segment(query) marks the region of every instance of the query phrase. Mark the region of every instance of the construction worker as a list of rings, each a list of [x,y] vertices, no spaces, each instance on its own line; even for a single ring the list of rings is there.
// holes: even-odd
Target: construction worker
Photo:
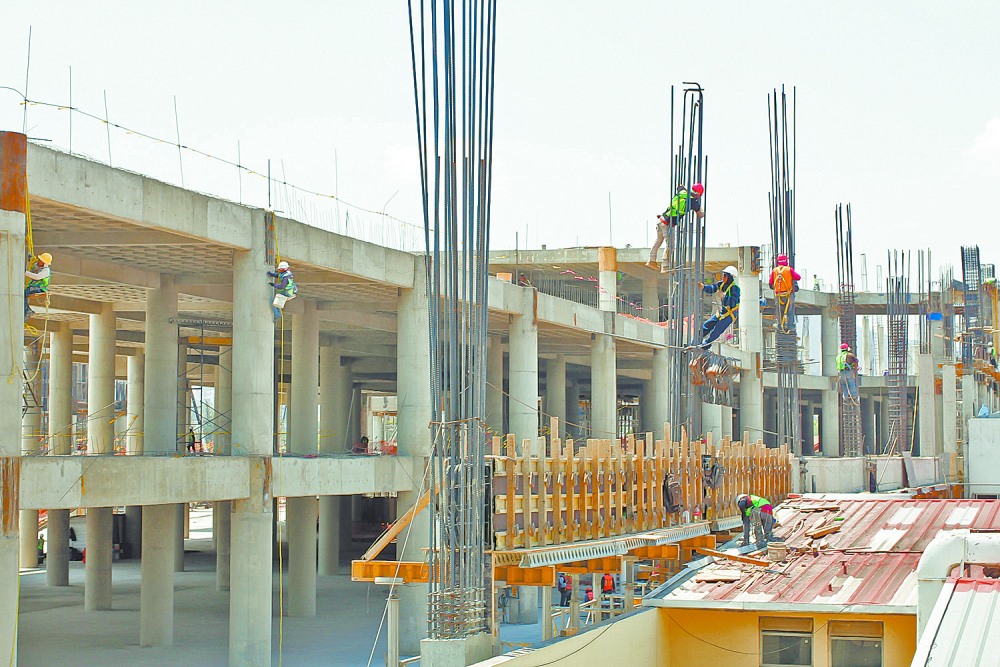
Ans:
[[[836,362],[842,394],[846,400],[859,404],[859,396],[857,386],[857,374],[859,366],[859,362],[848,343],[841,344],[841,351],[836,358]]]
[[[775,294],[777,305],[779,328],[784,333],[790,333],[791,330],[787,327],[787,316],[793,293],[798,290],[798,282],[802,278],[789,264],[787,255],[781,254],[776,257],[776,265],[770,276],[769,283]],[[791,328],[794,329],[794,321]]]
[[[998,367],[997,360],[997,356],[993,344],[989,342],[987,353],[988,351],[989,363],[995,371]]]
[[[277,271],[274,272],[268,271],[267,275],[278,280],[278,282],[271,282],[268,284],[275,288],[276,292],[271,304],[275,323],[281,318],[281,311],[286,301],[296,297],[297,287],[294,281],[292,273],[287,262],[282,261],[277,264]]]
[[[601,579],[601,589],[603,594],[606,595],[611,594],[615,592],[615,582],[613,576],[609,573],[604,573]]]
[[[657,253],[666,238],[669,228],[675,227],[688,210],[694,211],[698,218],[704,218],[704,213],[701,209],[701,198],[704,193],[704,186],[700,183],[696,183],[691,188],[692,197],[684,186],[678,186],[677,192],[672,199],[670,205],[662,214],[658,215],[656,224],[657,238],[651,249],[649,260],[645,266],[655,270],[663,270],[657,260]],[[665,252],[664,265],[668,264],[666,255],[669,251],[669,247]]]
[[[48,252],[43,252],[29,265],[29,269],[25,271],[24,310],[25,319],[28,319],[33,313],[28,302],[30,296],[37,294],[47,294],[51,272],[50,267],[52,261],[52,257]]]
[[[559,573],[557,580],[557,588],[560,594],[560,606],[564,607],[569,606],[571,595],[570,584],[567,576],[563,573]]]
[[[733,266],[728,266],[724,269],[722,280],[712,284],[698,283],[705,293],[710,294],[721,292],[722,298],[719,312],[704,322],[702,326],[700,347],[705,350],[736,320],[740,297],[740,288],[736,283],[738,275],[737,269]]]
[[[747,494],[740,494],[737,498],[737,505],[740,511],[743,525],[743,533],[742,546],[749,545],[751,526],[753,530],[755,543],[759,548],[763,548],[767,541],[773,540],[773,529],[776,523],[773,512],[773,507],[766,498]]]

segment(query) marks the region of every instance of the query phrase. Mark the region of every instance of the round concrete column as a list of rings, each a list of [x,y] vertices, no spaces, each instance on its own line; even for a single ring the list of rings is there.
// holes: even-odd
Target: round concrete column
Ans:
[[[302,314],[293,314],[292,327],[290,429],[290,450],[293,455],[315,455],[317,451],[318,423],[319,354],[318,317],[315,302],[306,300]],[[315,496],[287,498],[286,503],[289,550],[289,615],[295,617],[310,617],[316,615],[317,501]]]
[[[177,317],[177,291],[172,275],[161,274],[159,288],[147,290],[143,394],[144,398],[144,424],[142,446],[144,454],[158,454],[175,453],[177,449],[178,396],[177,392],[178,360],[177,327],[168,320]]]
[[[490,336],[488,340],[487,357],[486,417],[487,424],[494,434],[500,435],[504,434],[504,428],[505,424],[503,407],[504,403],[503,390],[503,348],[502,339],[498,336]]]
[[[593,438],[615,440],[617,436],[617,382],[616,359],[616,342],[613,336],[602,334],[594,334],[591,347],[591,429]]]
[[[346,433],[353,388],[353,378],[350,368],[342,366],[339,344],[333,342],[320,348],[320,451],[324,454],[333,454],[343,452],[346,441]],[[345,502],[343,496],[319,496],[319,536],[318,563],[319,573],[325,575],[337,575],[340,555],[342,526],[340,519],[341,507]]]
[[[136,351],[135,354],[126,358],[126,414],[124,422],[126,447],[127,454],[131,456],[143,454],[144,412],[144,400],[145,396],[144,383],[145,359],[142,351]],[[141,558],[142,528],[142,506],[126,506],[125,535],[124,542],[131,551],[127,554],[129,558]]]
[[[546,367],[546,410],[550,415],[559,419],[559,432],[550,434],[552,438],[563,438],[566,432],[566,418],[567,397],[566,374],[566,363],[564,354],[557,354],[554,359],[547,360]]]
[[[521,289],[523,293],[518,315],[513,315],[509,328],[509,430],[514,435],[519,449],[523,439],[536,440],[538,435],[538,332],[537,323],[534,318],[536,292],[532,289]]]
[[[22,455],[31,456],[38,454],[41,435],[41,401],[41,345],[37,341],[23,349],[24,373],[27,379],[24,386],[26,408],[21,416],[22,436]],[[34,568],[38,566],[38,510],[21,510],[19,518],[20,524],[20,568]]]
[[[173,581],[174,559],[174,523],[176,519],[176,504],[144,506],[142,530],[143,553],[141,563],[140,614],[140,646],[170,646],[173,641],[173,618],[174,596]]]
[[[88,357],[88,455],[113,455],[115,381],[116,319],[111,304],[102,304],[100,314],[90,314]],[[112,593],[112,534],[113,523],[112,508],[88,508],[86,520],[86,553],[84,606],[86,610],[110,610]]]
[[[215,398],[216,404],[218,429],[214,435],[216,454],[226,456],[231,455],[232,371],[232,346],[225,346],[220,348]],[[229,590],[230,585],[231,521],[232,501],[219,501],[214,504],[216,538],[216,585],[218,590]]]
[[[662,348],[654,351],[652,365],[652,376],[649,386],[650,391],[644,399],[648,397],[648,405],[642,404],[642,412],[648,415],[648,430],[660,434],[656,439],[662,438],[664,425],[668,419],[669,391],[669,348]]]
[[[48,396],[49,414],[48,424],[50,455],[69,455],[71,451],[73,419],[72,406],[72,329],[63,323],[57,330],[50,333],[49,374],[49,392]],[[46,566],[48,586],[67,586],[69,582],[69,510],[50,510],[48,512],[48,533]]]

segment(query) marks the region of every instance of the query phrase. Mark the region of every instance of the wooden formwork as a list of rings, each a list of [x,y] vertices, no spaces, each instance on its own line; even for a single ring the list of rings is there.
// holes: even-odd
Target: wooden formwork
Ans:
[[[709,434],[706,441],[690,440],[683,430],[680,443],[669,440],[670,425],[666,425],[663,439],[656,440],[653,433],[628,437],[625,443],[590,438],[582,445],[568,440],[538,438],[539,451],[533,451],[534,441],[525,439],[518,454],[514,436],[495,437],[491,445],[494,551],[555,545],[641,532],[703,520],[738,516],[735,499],[741,492],[767,497],[774,505],[786,498],[791,489],[792,458],[786,447],[768,448],[760,441],[753,443],[731,441],[728,437],[716,445]],[[664,483],[669,480],[678,482],[681,492],[680,508],[670,513],[664,503]],[[709,488],[705,477],[713,465],[721,467],[721,479],[715,488]]]

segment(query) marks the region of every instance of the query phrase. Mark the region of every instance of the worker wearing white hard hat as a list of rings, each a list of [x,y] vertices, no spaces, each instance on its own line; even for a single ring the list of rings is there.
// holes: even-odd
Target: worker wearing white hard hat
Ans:
[[[740,289],[737,284],[738,272],[734,266],[727,266],[720,281],[711,284],[699,283],[705,293],[710,294],[721,293],[722,297],[719,312],[707,320],[702,326],[700,347],[707,350],[712,343],[736,320],[740,297]]]
[[[271,302],[272,312],[276,323],[281,317],[283,306],[289,300],[295,297],[297,290],[289,265],[286,261],[280,261],[277,266],[277,271],[267,271],[268,276],[275,278],[277,282],[268,283],[275,288],[275,294]]]

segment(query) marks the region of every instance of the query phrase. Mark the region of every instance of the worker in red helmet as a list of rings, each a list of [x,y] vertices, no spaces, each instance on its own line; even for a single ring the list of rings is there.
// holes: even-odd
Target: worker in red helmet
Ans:
[[[859,366],[859,361],[857,357],[851,350],[851,346],[847,343],[841,344],[841,350],[836,359],[836,364],[838,372],[842,395],[845,401],[851,402],[856,405],[859,404],[859,397],[857,385],[857,377]]]
[[[801,280],[801,276],[790,265],[787,255],[779,254],[776,259],[776,265],[770,275],[769,283],[775,294],[777,305],[777,317],[779,324],[779,329],[784,333],[790,333],[794,328],[794,321],[789,328],[787,324],[787,316],[794,292],[798,290],[797,281]]]
[[[650,268],[666,273],[669,262],[668,257],[670,244],[668,243],[662,268],[657,261],[657,254],[660,247],[666,239],[670,229],[676,226],[689,210],[694,212],[698,218],[704,218],[704,213],[701,209],[701,199],[706,188],[700,183],[695,183],[690,190],[690,194],[685,186],[678,186],[677,191],[672,199],[669,207],[657,217],[656,229],[657,233],[657,238],[651,249],[649,261],[645,265]]]

